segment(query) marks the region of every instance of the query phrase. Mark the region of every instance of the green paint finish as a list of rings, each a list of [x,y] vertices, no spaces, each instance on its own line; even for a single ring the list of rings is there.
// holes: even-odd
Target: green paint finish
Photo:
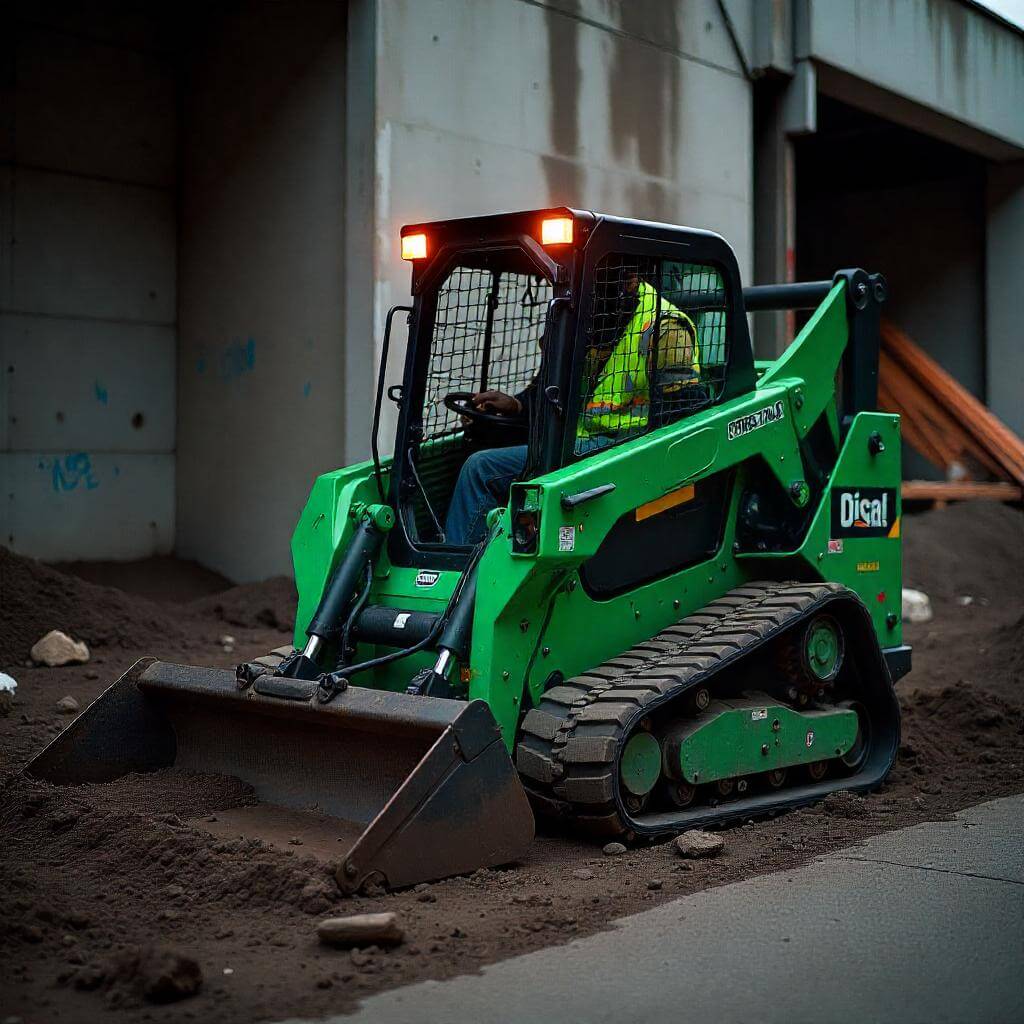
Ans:
[[[295,646],[302,647],[306,640],[305,628],[314,614],[326,582],[349,542],[356,523],[351,513],[356,506],[369,506],[379,500],[371,462],[364,462],[317,477],[293,534],[291,546],[298,600],[294,637]],[[387,483],[388,462],[385,466],[385,487]]]
[[[789,578],[807,576],[838,582],[856,592],[868,607],[880,646],[889,647],[901,644],[902,530],[900,435],[899,417],[888,413],[860,413],[855,417],[842,446],[839,456],[801,547],[794,552],[778,554],[742,554],[737,557],[754,577]],[[844,529],[832,509],[844,492],[851,495],[865,490],[890,492],[892,501],[887,510],[889,523],[885,536],[837,536],[841,533],[856,534],[857,529]],[[872,455],[868,440],[875,431],[884,439],[885,451]]]
[[[508,509],[491,514],[497,528],[480,562],[469,662],[467,696],[487,701],[511,751],[521,718],[557,673],[568,679],[648,638],[736,586],[757,578],[803,578],[835,580],[855,590],[867,603],[883,647],[900,643],[900,543],[898,535],[843,538],[843,545],[830,545],[833,495],[844,489],[894,488],[893,508],[899,517],[900,446],[897,416],[860,413],[842,442],[839,457],[799,550],[778,554],[736,554],[732,551],[740,497],[754,466],[765,465],[797,505],[802,495],[790,489],[805,478],[799,443],[823,412],[837,444],[841,443],[836,412],[835,373],[848,337],[843,284],[834,288],[784,355],[765,369],[754,390],[524,484],[521,505],[539,513],[540,529],[534,554],[512,555]],[[608,599],[588,595],[580,581],[580,567],[594,554],[615,523],[636,508],[717,473],[731,473],[719,549],[706,560]],[[300,644],[327,578],[352,536],[354,507],[380,501],[370,462],[319,477],[296,528],[292,546],[299,600],[295,641]],[[370,601],[392,607],[428,611],[444,610],[460,573],[444,570],[431,588],[417,587],[418,570],[390,565],[386,550],[376,564]],[[401,690],[428,654],[359,677],[359,685]],[[571,511],[561,508],[561,497],[613,483],[615,489]],[[883,435],[886,451],[871,456],[867,437],[876,430]],[[359,655],[385,653],[367,646]]]
[[[818,679],[828,681],[833,677],[839,666],[841,643],[837,624],[829,618],[820,617],[811,624],[805,639],[807,662]]]
[[[662,760],[660,745],[653,735],[645,731],[639,731],[632,736],[625,745],[620,764],[620,773],[623,785],[629,792],[637,796],[644,796],[653,789],[661,774]]]
[[[773,703],[766,696],[766,703],[758,705],[754,700],[738,702],[714,702],[708,711],[668,738],[669,754],[684,780],[692,784],[700,784],[834,758],[847,753],[855,743],[858,726],[857,713],[848,709],[796,711],[784,705]]]
[[[794,420],[799,436],[804,437],[824,410],[835,405],[835,379],[849,336],[844,282],[837,282],[824,301],[814,312],[796,338],[757,382],[757,391],[769,389],[785,381],[795,381],[794,390],[798,392]]]

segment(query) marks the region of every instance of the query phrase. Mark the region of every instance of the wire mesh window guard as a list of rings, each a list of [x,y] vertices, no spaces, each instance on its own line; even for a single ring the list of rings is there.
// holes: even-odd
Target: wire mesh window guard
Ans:
[[[715,402],[723,392],[728,356],[727,313],[723,278],[714,266],[610,253],[596,266],[579,393],[580,411],[573,451],[577,456],[621,442],[677,420]]]
[[[450,497],[467,450],[460,416],[444,405],[444,397],[451,393],[495,390],[516,396],[535,380],[541,366],[541,346],[553,287],[545,278],[517,272],[460,266],[454,268],[439,289],[426,377],[422,421],[423,438],[414,454],[415,469],[420,481],[412,506],[420,541],[439,541],[438,523],[443,523]]]

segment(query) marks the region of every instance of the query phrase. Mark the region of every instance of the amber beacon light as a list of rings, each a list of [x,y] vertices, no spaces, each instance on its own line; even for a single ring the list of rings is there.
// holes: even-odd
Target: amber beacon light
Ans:
[[[421,233],[402,236],[401,244],[401,252],[403,260],[413,260],[426,258],[427,252],[427,238],[425,234]]]
[[[568,217],[556,217],[542,220],[541,240],[543,245],[570,244],[573,240],[573,220]]]

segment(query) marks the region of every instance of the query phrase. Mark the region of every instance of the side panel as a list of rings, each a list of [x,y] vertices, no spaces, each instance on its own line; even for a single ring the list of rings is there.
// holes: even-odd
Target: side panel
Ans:
[[[800,455],[793,424],[792,395],[804,382],[793,381],[755,391],[526,484],[541,512],[537,554],[525,557],[511,552],[509,512],[502,515],[503,534],[494,540],[481,562],[471,665],[470,696],[487,700],[511,747],[524,701],[535,702],[553,671],[570,678],[646,639],[764,569],[759,566],[748,571],[732,554],[739,489],[735,484],[725,506],[720,546],[713,558],[603,601],[590,597],[580,583],[579,567],[595,553],[618,519],[689,484],[769,452],[769,468],[787,488],[793,473],[800,474]],[[615,489],[570,511],[562,508],[561,497],[614,483]],[[737,433],[736,421],[755,417],[761,425],[745,433]],[[760,415],[765,408],[773,411],[772,419]]]
[[[870,610],[876,634],[882,648],[902,643],[901,606],[902,573],[901,508],[901,450],[899,417],[888,413],[861,413],[856,416],[840,452],[839,459],[799,555],[823,579],[838,582],[857,592]],[[868,441],[877,431],[886,449],[873,455]],[[743,561],[764,561],[758,555]]]
[[[291,549],[298,600],[294,637],[295,646],[303,646],[306,640],[305,629],[315,611],[324,587],[338,559],[348,544],[355,525],[350,515],[353,505],[358,502],[369,503],[378,499],[372,463],[368,461],[321,475],[315,481],[292,536]]]

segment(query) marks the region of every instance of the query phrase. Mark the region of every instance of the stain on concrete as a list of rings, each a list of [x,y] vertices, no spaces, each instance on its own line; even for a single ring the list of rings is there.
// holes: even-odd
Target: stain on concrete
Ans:
[[[964,4],[940,0],[934,0],[924,7],[930,33],[936,68],[944,69],[938,83],[939,95],[949,97],[949,93],[955,94],[958,105],[962,108],[966,101],[968,74],[969,18],[975,16]],[[952,59],[952,75],[947,74],[950,62],[948,58]],[[902,11],[902,17],[908,16],[905,7]],[[894,18],[894,11],[890,10],[890,19]]]
[[[580,0],[561,0],[561,10],[546,8],[544,14],[548,45],[548,70],[551,101],[549,110],[551,146],[557,156],[543,156],[542,163],[547,182],[550,205],[580,205],[582,201],[582,168],[577,162],[579,154],[579,103],[581,88],[581,73],[579,49],[580,15]]]
[[[637,36],[656,39],[660,45],[674,51],[680,50],[682,44],[677,5],[660,0],[632,0],[620,6],[620,27],[623,35],[613,35],[613,53],[610,80],[610,128],[613,151],[620,161],[628,162],[635,153],[640,170],[655,177],[675,177],[679,169],[674,165],[678,139],[682,132],[681,70],[679,57],[643,43]]]

